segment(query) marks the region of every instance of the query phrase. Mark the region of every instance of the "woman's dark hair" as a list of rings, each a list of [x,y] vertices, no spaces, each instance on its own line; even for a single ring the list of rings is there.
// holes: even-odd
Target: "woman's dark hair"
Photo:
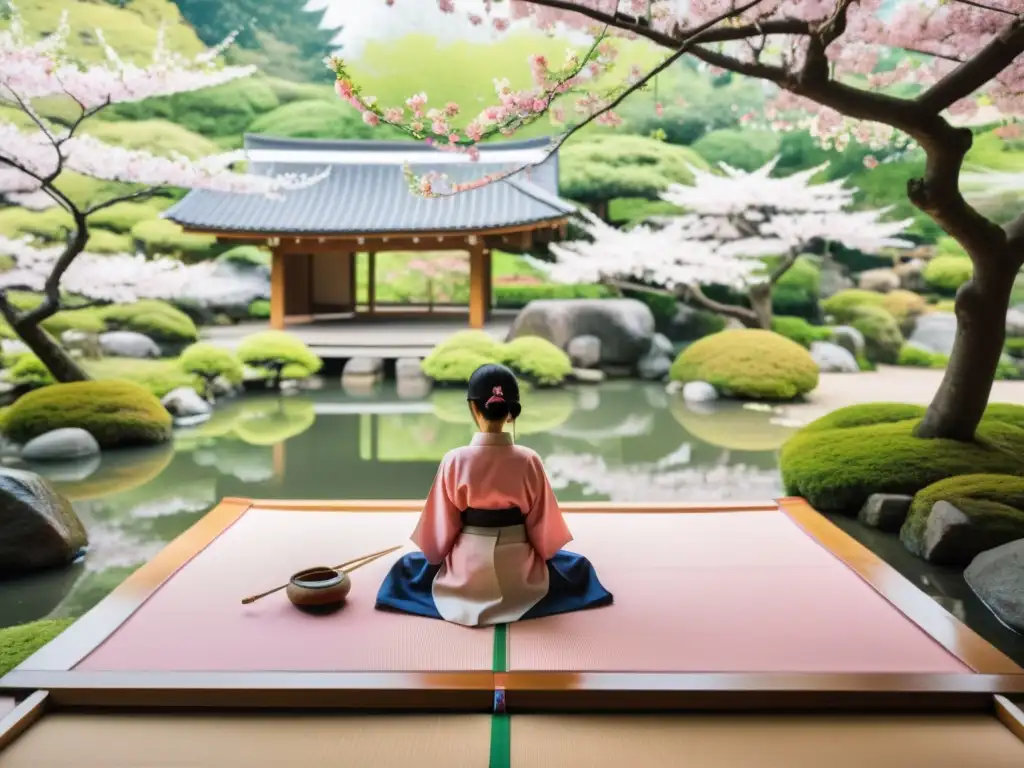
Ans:
[[[519,385],[512,371],[506,367],[498,364],[486,364],[477,369],[470,378],[468,386],[467,400],[475,405],[484,418],[493,422],[503,422],[510,416],[514,421],[521,413]]]

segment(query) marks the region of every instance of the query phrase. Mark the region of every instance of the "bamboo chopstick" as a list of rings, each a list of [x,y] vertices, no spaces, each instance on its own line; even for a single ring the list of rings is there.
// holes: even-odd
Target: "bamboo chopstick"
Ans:
[[[347,574],[375,560],[385,556],[402,548],[403,545],[398,545],[385,550],[355,558],[340,564],[332,567],[331,570],[341,571]],[[241,602],[244,605],[250,604],[256,601],[286,588],[288,585],[287,583],[261,593],[243,598]]]

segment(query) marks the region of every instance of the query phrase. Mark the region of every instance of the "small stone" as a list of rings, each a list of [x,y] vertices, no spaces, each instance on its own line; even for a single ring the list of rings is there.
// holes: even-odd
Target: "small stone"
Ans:
[[[590,369],[574,368],[572,372],[573,378],[578,382],[588,384],[595,384],[600,383],[605,380],[605,373],[598,369]]]
[[[601,360],[601,340],[595,335],[582,335],[573,338],[568,343],[566,351],[574,368],[587,369],[596,368]]]
[[[234,384],[226,376],[218,376],[213,380],[211,388],[214,397],[229,397],[237,394],[239,387]]]
[[[422,370],[422,362],[421,358],[415,357],[397,359],[395,365],[395,373],[396,379],[401,379],[426,378]]]
[[[684,400],[688,402],[711,402],[718,399],[718,394],[715,388],[711,384],[701,381],[692,381],[685,384],[683,388],[682,393]]]
[[[864,290],[886,293],[901,288],[901,279],[894,269],[888,268],[879,268],[863,271],[858,277],[858,287]]]
[[[924,547],[921,554],[925,560],[941,564],[950,563],[961,559],[960,551],[963,547],[963,540],[967,539],[971,521],[962,511],[947,501],[938,501],[933,506],[928,516],[924,536]]]
[[[843,347],[829,342],[816,341],[811,343],[810,352],[812,358],[818,366],[820,371],[826,373],[857,373],[861,370],[853,353]]]
[[[383,375],[383,359],[372,357],[354,357],[347,361],[343,369],[342,377],[353,376],[358,376],[379,377]]]
[[[186,417],[205,416],[209,415],[212,410],[212,406],[190,387],[178,387],[164,396],[161,401],[166,410],[177,419]]]
[[[867,526],[887,532],[895,533],[899,531],[905,521],[914,497],[905,495],[877,493],[870,496],[861,509],[858,516],[859,520]]]
[[[669,338],[663,334],[656,332],[652,338],[651,349],[651,353],[656,352],[669,357],[673,356],[675,349],[673,344]]]
[[[206,413],[187,416],[175,417],[174,420],[174,426],[178,428],[189,428],[197,426],[210,420],[212,413]]]
[[[100,452],[100,446],[94,437],[84,429],[78,428],[61,428],[43,434],[27,442],[22,449],[21,456],[26,461],[63,461],[96,455]]]
[[[652,338],[650,349],[637,363],[637,372],[640,378],[647,381],[658,381],[666,379],[672,366],[672,360],[671,356],[673,349],[672,343],[662,334],[656,333]]]
[[[145,335],[130,331],[114,331],[99,335],[99,341],[103,354],[115,357],[136,358],[136,359],[159,358],[161,353],[157,343]]]
[[[956,317],[953,313],[935,312],[918,317],[913,331],[908,340],[930,351],[948,355],[951,354],[956,332],[957,324]]]
[[[833,342],[847,350],[856,357],[864,354],[865,348],[865,339],[862,333],[857,329],[850,326],[837,326],[832,329],[833,338]]]
[[[972,561],[963,574],[966,582],[984,604],[1005,624],[1020,633],[1024,633],[1024,538],[1002,545],[981,553]]]
[[[79,353],[82,357],[90,359],[99,359],[102,355],[102,348],[97,334],[72,329],[68,329],[61,336],[62,345],[69,351]]]
[[[326,381],[322,376],[316,375],[312,375],[298,380],[300,389],[307,391],[316,391],[324,389],[326,385]]]

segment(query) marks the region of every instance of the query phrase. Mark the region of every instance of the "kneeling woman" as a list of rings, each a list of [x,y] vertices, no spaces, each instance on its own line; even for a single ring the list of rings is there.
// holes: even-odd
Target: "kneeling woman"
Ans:
[[[560,549],[572,540],[538,454],[514,443],[504,426],[513,423],[521,412],[518,383],[509,368],[487,364],[476,371],[469,382],[468,404],[480,430],[467,446],[450,451],[443,460],[412,539],[421,551],[403,556],[390,571],[378,593],[377,608],[442,619],[466,626],[481,626],[512,622],[611,604],[612,596],[601,584],[588,559]]]

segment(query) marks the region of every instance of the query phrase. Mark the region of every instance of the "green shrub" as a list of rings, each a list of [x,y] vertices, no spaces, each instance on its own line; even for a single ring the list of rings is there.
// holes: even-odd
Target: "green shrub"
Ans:
[[[901,347],[896,364],[902,366],[920,367],[929,368],[944,368],[948,362],[948,356],[940,353],[936,353],[910,344],[905,344]]]
[[[834,317],[837,323],[842,324],[851,322],[856,312],[862,308],[868,306],[878,307],[883,305],[885,295],[877,292],[859,289],[848,289],[839,292],[830,297],[823,302],[822,306],[825,313]]]
[[[762,167],[778,154],[780,143],[778,133],[769,131],[737,129],[723,129],[709,132],[695,142],[691,147],[712,166],[723,162],[733,167],[752,172]]]
[[[159,213],[159,207],[146,203],[141,203],[128,201],[118,203],[97,212],[89,217],[90,226],[119,234],[129,234],[135,226],[145,221],[157,220]],[[132,250],[129,243],[128,251]]]
[[[865,356],[871,361],[876,363],[893,364],[897,362],[904,340],[898,323],[890,313],[881,307],[863,306],[853,312],[849,325],[861,332],[865,339]]]
[[[59,619],[55,620],[41,620],[22,625],[0,628],[0,678],[18,666],[60,634],[73,623],[74,619]]]
[[[1024,338],[1010,338],[1006,340],[1004,347],[1005,352],[1010,356],[1017,359],[1024,359]]]
[[[22,443],[47,432],[60,428],[77,427],[90,432],[103,448],[110,448],[161,443],[171,439],[171,416],[150,392],[136,384],[124,381],[88,381],[48,386],[25,395],[12,405],[6,417],[6,434],[13,442]]]
[[[812,391],[818,384],[819,368],[806,350],[797,343],[771,331],[748,329],[723,331],[695,342],[683,351],[674,362],[670,372],[671,379],[683,382],[704,380],[726,395],[741,398],[772,400],[789,400]]]
[[[791,316],[813,319],[818,317],[820,286],[820,268],[814,260],[807,256],[801,256],[778,281],[773,288],[772,293],[773,312],[778,315]],[[778,257],[765,259],[768,268],[772,269],[777,264]]]
[[[269,377],[295,379],[305,378],[318,372],[322,366],[322,361],[308,346],[291,334],[281,331],[272,330],[254,334],[243,339],[237,350],[238,359],[245,365],[266,371]]]
[[[270,301],[262,299],[257,299],[250,303],[247,310],[249,317],[256,319],[268,319],[271,313]]]
[[[422,362],[421,366],[424,374],[437,383],[446,384],[467,383],[473,372],[483,365],[497,362],[497,358],[484,355],[480,351],[470,348],[456,348],[450,347],[442,350],[435,348]]]
[[[549,299],[581,299],[610,298],[616,294],[607,286],[596,284],[542,284],[499,284],[494,287],[495,304],[498,308],[509,309],[518,309],[526,306],[530,301]]]
[[[968,443],[942,439],[923,439],[912,436],[926,409],[917,405],[885,403],[869,403],[839,409],[809,424],[794,435],[782,448],[780,465],[787,494],[804,497],[815,508],[823,512],[856,513],[872,493],[914,494],[929,485],[950,476],[981,472],[1020,475],[1024,470],[1024,407],[1004,404],[990,406],[982,420],[976,442]]]
[[[49,370],[36,355],[29,353],[24,353],[16,356],[9,368],[5,371],[4,378],[12,384],[23,387],[36,388],[53,384],[55,380]],[[7,355],[4,363],[8,361]]]
[[[200,342],[190,346],[184,350],[178,360],[179,367],[187,373],[195,375],[204,380],[206,392],[209,396],[210,387],[213,381],[221,375],[234,384],[242,383],[243,375],[242,364],[231,351],[213,344],[205,342]]]
[[[90,231],[86,247],[87,252],[99,254],[116,254],[133,253],[133,240],[129,237],[100,229],[94,229]]]
[[[906,327],[913,324],[913,321],[927,310],[927,301],[920,295],[908,290],[895,290],[882,295],[881,307],[890,313],[901,325]]]
[[[940,565],[964,567],[981,552],[1024,537],[1024,478],[1000,474],[966,474],[947,478],[934,483],[917,492],[900,534],[901,540],[910,551],[920,556],[926,555],[926,532],[928,518],[934,503],[945,500],[965,514],[971,523],[958,533],[952,546],[939,547],[927,554],[930,561]]]
[[[192,319],[182,311],[164,302],[156,300],[143,300],[129,305],[111,305],[100,310],[100,315],[109,328],[132,331],[145,335],[160,343],[173,344],[187,344],[196,341],[198,337],[198,330]]]
[[[74,222],[70,215],[61,208],[55,207],[38,212],[18,207],[11,207],[0,210],[0,235],[13,239],[29,236],[51,243],[64,241],[66,234],[74,228]]]
[[[501,355],[502,343],[486,332],[481,330],[465,330],[454,333],[436,346],[432,352],[445,352],[455,349],[462,349],[469,350],[486,357],[492,358],[491,362],[497,362]]]
[[[954,238],[947,236],[942,236],[936,242],[936,255],[941,256],[952,256],[964,258],[969,258],[966,252],[960,244]]]
[[[211,256],[217,247],[217,240],[214,236],[186,233],[181,226],[167,219],[154,219],[141,222],[132,227],[131,236],[138,241],[149,255],[170,255],[189,260],[201,259]]]
[[[812,325],[802,318],[794,317],[777,316],[772,319],[772,331],[793,341],[808,349],[814,341],[828,341],[831,337],[831,330],[826,327]]]
[[[970,258],[959,256],[936,256],[930,260],[923,270],[922,275],[928,286],[934,290],[946,295],[954,295],[958,288],[969,280],[973,274],[973,264]]]
[[[217,262],[228,263],[243,268],[263,267],[270,268],[271,254],[266,250],[257,246],[244,245],[232,248],[220,254],[217,258]]]
[[[150,120],[106,122],[102,121],[93,121],[88,124],[86,132],[108,144],[132,150],[141,150],[164,156],[172,156],[177,153],[194,161],[217,153],[218,147],[208,139],[172,122],[160,119]]]
[[[96,360],[85,360],[82,364],[89,375],[98,380],[109,380],[126,381],[143,387],[156,397],[161,398],[175,389],[189,387],[199,391],[203,386],[197,378],[182,371],[174,360],[162,359],[157,360],[108,357]]]
[[[501,351],[501,359],[503,363],[522,375],[542,386],[556,386],[562,384],[572,371],[571,361],[564,351],[546,339],[530,336],[523,336],[506,343]]]

